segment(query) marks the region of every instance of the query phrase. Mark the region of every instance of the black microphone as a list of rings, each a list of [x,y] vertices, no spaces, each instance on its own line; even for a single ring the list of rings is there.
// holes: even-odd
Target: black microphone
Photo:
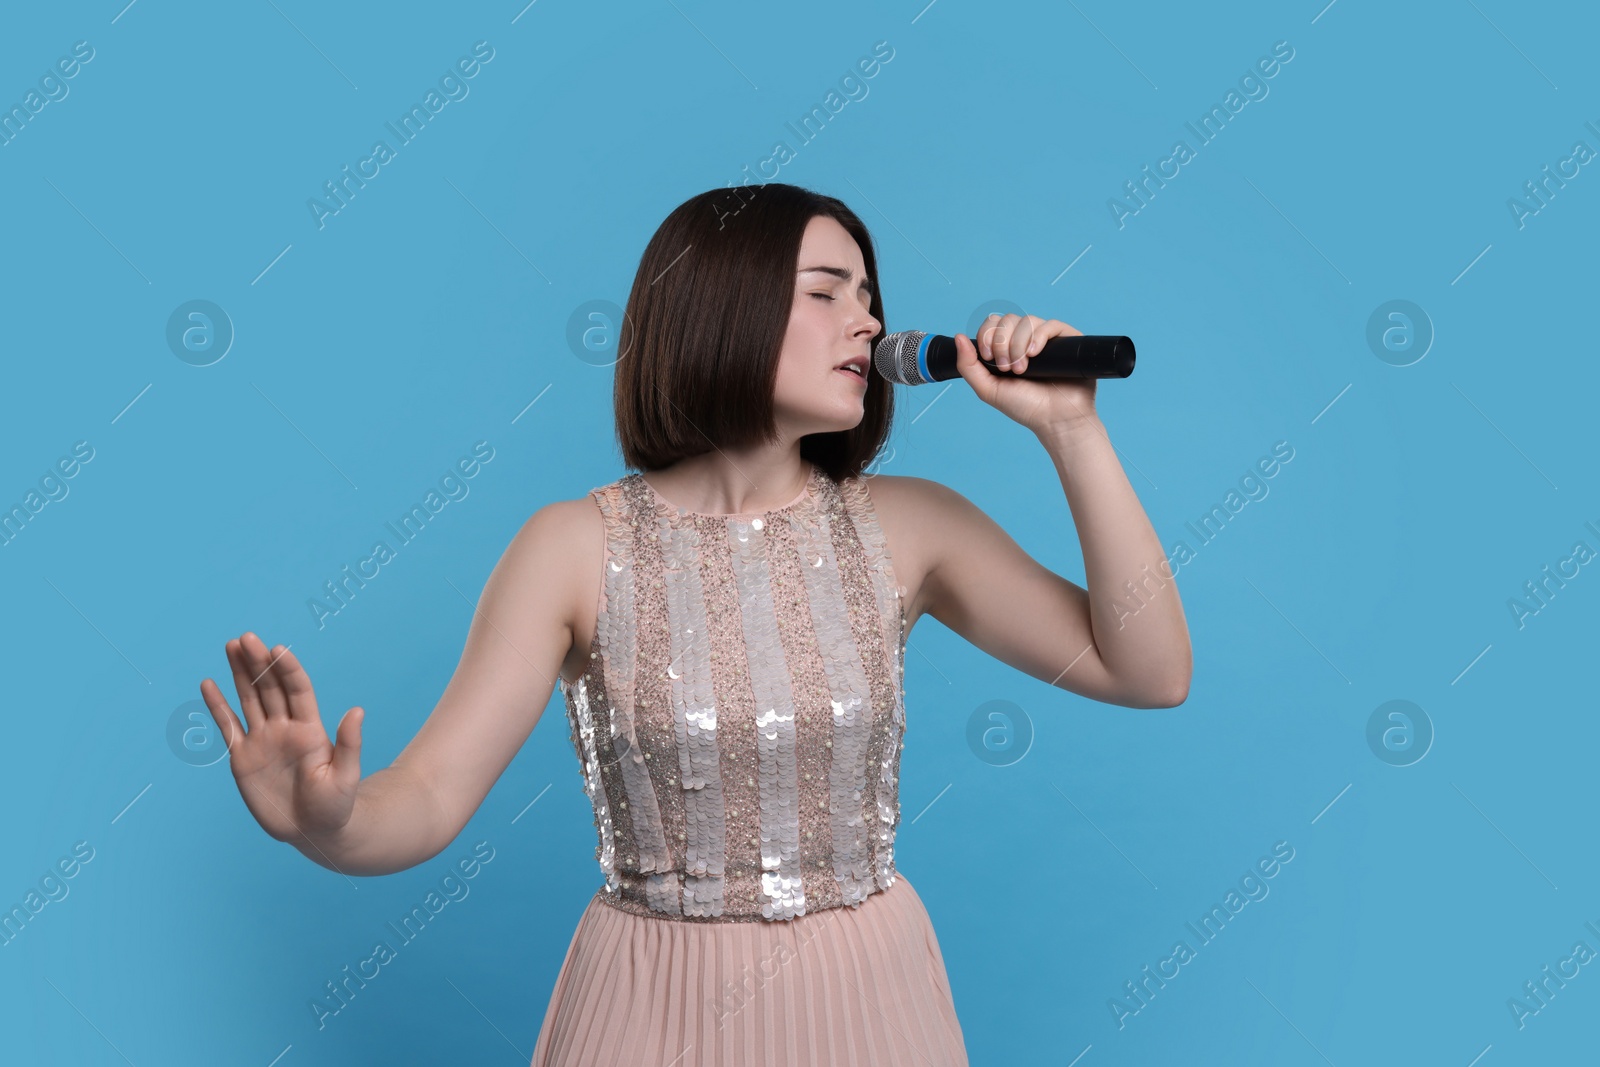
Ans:
[[[980,364],[996,375],[1043,379],[1078,378],[1125,378],[1132,373],[1135,361],[1135,346],[1127,336],[1080,335],[1049,338],[1036,355],[1030,356],[1024,372],[1002,371],[980,356]],[[920,331],[899,331],[885,336],[875,345],[873,365],[880,375],[896,384],[917,385],[961,377],[957,367],[957,345],[952,337],[928,334]]]

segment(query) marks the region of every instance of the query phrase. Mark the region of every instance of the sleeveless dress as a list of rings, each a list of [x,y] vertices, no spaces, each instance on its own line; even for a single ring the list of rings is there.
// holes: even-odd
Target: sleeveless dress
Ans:
[[[707,515],[672,506],[637,472],[589,492],[603,514],[606,542],[597,626],[584,675],[560,684],[583,784],[593,808],[603,884],[583,912],[564,959],[533,1055],[533,1067],[603,1064],[931,1067],[968,1063],[938,942],[923,903],[893,862],[903,728],[903,598],[866,486],[858,477],[837,482],[813,464],[805,488],[789,505],[759,514]]]

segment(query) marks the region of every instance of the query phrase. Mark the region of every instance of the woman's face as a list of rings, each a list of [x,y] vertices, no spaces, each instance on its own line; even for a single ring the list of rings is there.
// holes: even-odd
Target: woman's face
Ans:
[[[813,433],[849,430],[862,419],[873,341],[883,327],[870,313],[871,300],[862,254],[854,239],[840,223],[828,216],[814,216],[806,227],[798,260],[793,305],[780,353],[775,394],[775,415],[793,439]],[[861,372],[860,376],[839,368],[854,357]]]

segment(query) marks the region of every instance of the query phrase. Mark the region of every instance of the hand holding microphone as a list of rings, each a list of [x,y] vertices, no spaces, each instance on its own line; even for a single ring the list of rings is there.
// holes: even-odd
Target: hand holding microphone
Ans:
[[[1128,377],[1136,362],[1133,342],[1126,336],[1087,336],[1064,322],[1031,316],[992,314],[979,329],[977,344],[960,333],[955,339],[910,330],[885,335],[874,347],[874,367],[887,381],[914,386],[963,376],[982,400],[1037,432],[1054,431],[1097,419],[1093,407],[1096,378]],[[1029,381],[1001,381],[1005,378],[1023,378]]]
[[[1133,372],[1136,347],[1128,336],[1085,335],[1065,323],[1029,317],[994,315],[979,330],[980,361],[996,373],[1015,372],[1018,376],[1041,379],[1127,377]],[[917,331],[901,331],[883,336],[875,345],[874,366],[882,376],[897,384],[916,385],[957,378],[958,343],[954,338]]]

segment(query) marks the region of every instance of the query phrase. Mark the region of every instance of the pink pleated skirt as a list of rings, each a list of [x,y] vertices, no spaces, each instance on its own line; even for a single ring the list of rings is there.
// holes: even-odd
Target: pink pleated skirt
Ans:
[[[533,1054],[532,1067],[643,1064],[665,1067],[730,1067],[734,1065],[864,1067],[964,1067],[968,1062],[939,945],[921,899],[902,873],[890,888],[870,895],[859,907],[836,907],[783,922],[696,922],[634,915],[594,898],[583,912],[559,973]]]

